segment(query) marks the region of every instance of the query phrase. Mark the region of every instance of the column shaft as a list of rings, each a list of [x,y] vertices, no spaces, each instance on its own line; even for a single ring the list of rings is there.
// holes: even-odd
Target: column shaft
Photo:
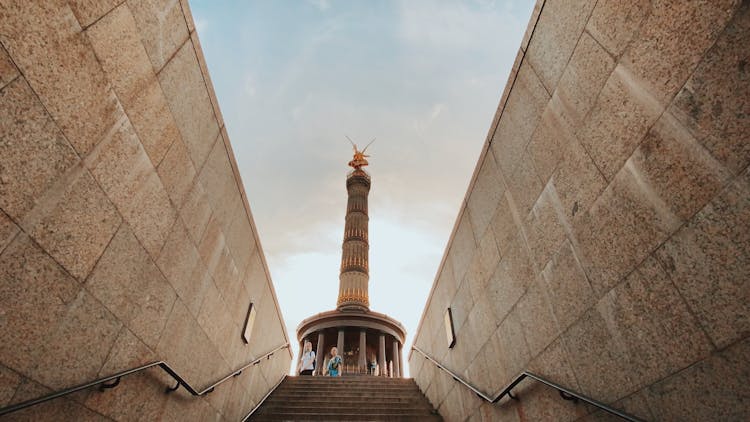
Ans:
[[[344,346],[345,334],[343,329],[339,329],[338,334],[337,345],[338,355],[341,356],[342,360],[342,366],[339,372],[343,374],[345,366],[343,365],[344,355]]]
[[[359,371],[363,373],[367,373],[367,366],[366,343],[366,331],[361,329],[359,340],[359,357],[358,361]]]
[[[404,373],[403,354],[403,346],[401,345],[400,344],[398,357],[399,361],[399,377],[404,378]]]
[[[316,367],[314,372],[317,374],[323,374],[323,366],[325,350],[324,348],[325,346],[324,341],[325,339],[323,331],[318,332],[318,339],[316,355]]]
[[[378,363],[380,371],[379,375],[383,376],[387,375],[386,351],[385,346],[385,334],[381,333],[379,337],[379,350]]]
[[[394,339],[393,342],[393,372],[392,376],[395,377],[400,377],[400,373],[399,350],[399,344],[398,340]]]

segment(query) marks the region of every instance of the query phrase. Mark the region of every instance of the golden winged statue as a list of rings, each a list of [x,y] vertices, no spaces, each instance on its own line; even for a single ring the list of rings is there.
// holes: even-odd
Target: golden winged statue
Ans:
[[[361,152],[355,143],[347,136],[346,136],[352,145],[354,152],[353,160],[352,160],[347,164],[355,169],[360,169],[361,167],[369,165],[368,161],[366,159],[370,155],[365,155],[365,152],[370,145],[375,141],[375,138],[371,141],[367,145]]]

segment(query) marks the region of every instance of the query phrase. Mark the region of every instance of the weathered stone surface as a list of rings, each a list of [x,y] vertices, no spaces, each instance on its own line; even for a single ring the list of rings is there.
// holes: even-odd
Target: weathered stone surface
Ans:
[[[114,132],[100,144],[99,148],[87,158],[86,164],[122,214],[125,220],[152,257],[157,258],[176,216],[174,209],[171,205],[166,191],[127,118],[123,118]]]
[[[0,207],[18,222],[34,207],[36,201],[59,177],[70,169],[78,160],[78,156],[57,127],[24,79],[18,77],[0,92],[0,130],[0,166],[4,174],[0,178]]]
[[[137,27],[128,7],[123,4],[113,10],[85,31],[95,53],[115,91],[126,110],[133,100],[155,77],[152,67],[139,36]]]
[[[569,221],[575,221],[590,207],[599,195],[607,186],[607,182],[583,146],[576,140],[571,140],[563,149],[562,154],[563,158],[553,176],[553,182],[560,201]]]
[[[478,253],[479,263],[479,269],[482,276],[486,281],[494,272],[500,260],[499,252],[494,234],[492,230],[485,231],[484,237],[480,240]]]
[[[6,50],[0,45],[0,88],[4,87],[10,82],[17,77],[19,73],[17,69],[13,63]]]
[[[72,301],[63,317],[57,322],[44,340],[44,344],[38,354],[37,365],[30,375],[44,385],[54,389],[58,389],[81,383],[95,378],[103,364],[111,347],[114,343],[122,324],[106,308],[85,290],[81,290],[76,298]]]
[[[750,342],[745,339],[714,355],[650,387],[647,392],[648,402],[657,420],[701,421],[706,420],[743,420],[750,410],[746,398],[750,393],[750,387],[746,381],[750,375],[746,364],[750,359]]]
[[[30,421],[49,420],[52,414],[56,420],[72,420],[86,422],[111,421],[68,398],[59,398],[30,407],[14,413],[3,418],[12,421]],[[13,404],[43,396],[52,393],[53,391],[29,379],[24,379],[17,391],[11,402]]]
[[[12,241],[19,231],[18,227],[5,213],[0,210],[0,254],[4,250],[7,245]]]
[[[53,185],[30,213],[26,215],[21,225],[40,245],[72,274],[80,280],[84,280],[89,273],[111,239],[122,220],[116,209],[102,191],[89,172],[80,167],[76,167]]]
[[[466,324],[472,327],[474,335],[470,338],[463,340],[468,342],[469,349],[475,353],[484,345],[500,323],[494,317],[488,297],[480,297],[477,300],[467,318]]]
[[[596,393],[605,400],[615,400],[682,369],[706,356],[711,350],[710,343],[665,273],[654,259],[647,259],[640,268],[609,293],[588,313],[566,333],[566,342],[574,368],[583,391],[592,394]],[[597,376],[602,371],[611,374],[609,381]]]
[[[516,312],[511,312],[490,338],[489,342],[492,342],[495,349],[494,356],[487,356],[493,360],[501,369],[502,375],[494,381],[500,385],[506,385],[525,368],[531,356],[524,337],[523,328]]]
[[[727,22],[732,16],[740,2],[736,0],[718,0],[707,2],[674,3],[670,2],[652,4],[652,11],[642,23],[640,31],[623,55],[622,62],[640,79],[646,81],[651,94],[665,105],[682,86],[706,51],[715,41]]]
[[[192,187],[186,198],[180,211],[180,215],[189,233],[194,244],[199,245],[211,216],[212,210],[204,190],[200,183],[195,183]]]
[[[20,233],[3,252],[0,256],[0,316],[3,322],[0,326],[0,336],[3,340],[0,344],[0,362],[7,366],[23,373],[30,373],[36,365],[36,357],[39,351],[48,340],[48,335],[59,320],[63,318],[67,309],[67,304],[73,300],[80,289],[79,284],[30,239],[25,233]]]
[[[749,58],[745,47],[750,44],[750,6],[744,2],[740,9],[713,46],[706,54],[690,78],[674,99],[669,110],[691,133],[704,146],[720,161],[735,173],[740,172],[750,161],[750,144],[747,140],[747,135],[750,131],[750,86],[747,65]]]
[[[478,414],[474,416],[481,419],[477,420],[486,421],[515,422],[522,422],[516,409],[507,403],[499,404],[501,403],[494,404],[487,402],[483,402],[479,409]],[[540,2],[536,3],[540,5]]]
[[[471,194],[469,197],[467,206],[471,211],[472,225],[476,239],[481,239],[485,232],[491,221],[498,203],[503,194],[505,187],[500,172],[495,163],[494,157],[490,150],[488,151],[482,164]]]
[[[69,141],[81,155],[87,154],[99,141],[115,122],[117,101],[96,58],[73,13],[67,4],[51,2],[9,2],[4,14],[3,29],[0,39],[32,87]]]
[[[587,31],[612,55],[619,56],[638,32],[641,27],[641,23],[651,10],[651,3],[646,0],[603,0],[597,2],[586,26]]]
[[[183,139],[189,151],[196,169],[200,169],[208,156],[219,134],[219,130],[205,84],[191,42],[186,42],[158,75],[163,91]],[[179,3],[174,2],[175,7],[179,7]]]
[[[550,262],[542,273],[544,280],[545,290],[549,295],[549,299],[557,321],[561,330],[565,330],[596,302],[593,290],[579,261],[570,243],[566,241],[560,249],[558,253]]]
[[[508,251],[502,258],[487,285],[486,295],[488,296],[493,307],[493,312],[497,322],[502,321],[514,305],[524,293],[528,284],[534,280],[534,274],[529,254],[522,242],[524,242],[518,233],[509,246]]]
[[[198,251],[209,273],[214,277],[217,275],[217,269],[222,258],[222,254],[228,254],[224,235],[219,223],[212,215],[202,238],[198,247]]]
[[[692,220],[656,251],[658,258],[714,343],[720,348],[747,336],[750,331],[750,312],[745,304],[750,303],[750,291],[747,287],[750,259],[750,169],[746,171],[694,216]]]
[[[648,182],[647,176],[633,161],[629,161],[623,169],[587,212],[578,221],[574,226],[579,246],[580,257],[597,297],[610,288],[641,261],[656,247],[681,226],[682,220],[674,214],[664,200]]]
[[[189,38],[187,27],[179,1],[157,0],[128,0],[127,5],[130,9],[137,23],[142,42],[150,58],[155,72],[159,72],[178,50]]]
[[[157,169],[160,178],[175,208],[179,209],[188,195],[194,184],[194,179],[196,172],[184,143],[180,139],[176,139],[172,144],[169,150]]]
[[[518,404],[522,406],[522,414],[530,420],[542,421],[576,420],[587,413],[587,409],[579,403],[561,400],[558,391],[536,383],[524,381],[513,393],[523,397],[523,402]],[[576,391],[581,391],[575,376],[570,365],[561,340],[556,340],[540,354],[530,362],[528,370],[561,385]]]
[[[164,374],[160,369],[151,369],[146,372],[123,378],[118,386],[116,395],[102,394],[90,394],[85,402],[87,407],[116,420],[126,419],[136,413],[141,418],[151,420],[157,420],[163,412],[168,396],[163,394],[167,379],[171,383],[172,379]],[[157,360],[154,353],[130,331],[124,327],[120,333],[99,376],[106,376],[119,371],[142,365]]]
[[[183,14],[185,18],[188,30],[191,34],[196,29],[195,26],[188,0],[180,0],[180,4],[182,9]]]
[[[454,277],[458,280],[463,280],[468,269],[474,254],[477,248],[477,243],[475,239],[471,225],[470,211],[465,209],[464,213],[453,236],[448,257],[451,261],[452,266],[454,273]]]
[[[240,277],[244,276],[246,270],[251,256],[257,248],[256,239],[252,229],[249,216],[246,212],[243,204],[239,203],[230,227],[227,234],[226,241],[239,272]]]
[[[176,297],[175,293],[134,235],[129,226],[124,223],[103,255],[86,284],[86,288],[111,310],[134,333],[150,347],[155,348],[159,340]]]
[[[129,105],[128,111],[129,117],[154,165],[158,165],[171,145],[179,141],[181,137],[178,127],[167,102],[161,86],[154,78],[138,96],[133,99],[133,104]]]
[[[190,37],[193,44],[201,71],[207,88],[218,126],[222,129],[224,138],[228,140],[228,138],[225,132],[223,117],[219,107],[218,102],[205,59],[197,32],[191,32]],[[230,154],[234,153],[230,150]]]
[[[590,112],[599,93],[614,69],[616,62],[588,33],[584,31],[559,82],[556,90],[550,103],[550,107],[554,107],[561,119],[570,130],[575,131],[584,121],[585,116]],[[603,2],[597,2],[597,9],[601,6]]]
[[[588,18],[596,2],[588,0],[564,1],[559,0],[545,2],[527,49],[527,57],[532,67],[536,70],[548,91],[553,92],[574,50]]]
[[[187,232],[179,218],[173,227],[156,263],[176,292],[193,315],[197,316],[201,302],[211,280],[205,267],[202,263],[197,250],[191,241]]]
[[[553,315],[549,300],[545,291],[546,286],[540,278],[538,278],[530,283],[526,292],[516,305],[516,310],[520,324],[523,328],[525,339],[531,356],[536,356],[547,347],[547,345],[558,337],[560,331]]]
[[[644,82],[637,79],[627,68],[620,64],[615,69],[604,86],[585,125],[577,133],[579,141],[587,150],[605,177],[610,181],[635,149],[662,112],[663,107],[646,87]]]
[[[22,380],[22,376],[0,364],[0,406],[6,406],[13,396],[17,388],[20,384]]]
[[[88,29],[87,33],[101,64],[139,135],[139,139],[155,166],[161,161],[174,139],[179,136],[150,62],[139,36],[138,29],[129,8],[124,4],[115,9]]]
[[[569,141],[570,135],[566,133],[566,129],[561,123],[557,110],[550,104],[543,113],[540,122],[536,128],[527,147],[529,156],[533,163],[534,169],[540,180],[545,185],[554,172],[561,158],[563,149],[560,147],[566,145]]]
[[[164,334],[161,339],[156,351],[173,368],[187,379],[194,385],[207,385],[214,382],[217,374],[225,374],[229,372],[229,368],[220,356],[218,351],[179,298],[175,302],[175,303],[164,330]]]
[[[750,172],[746,143],[746,50],[750,6],[739,1],[682,3],[602,0],[574,2],[539,2],[540,18],[529,25],[529,46],[522,45],[490,130],[490,149],[507,189],[496,200],[475,182],[457,225],[474,226],[474,241],[461,250],[456,229],[447,255],[454,268],[452,281],[440,274],[414,343],[482,389],[501,388],[519,369],[528,369],[645,420],[739,420],[747,411],[739,382],[747,378],[743,359],[750,327],[748,277]],[[556,392],[528,382],[515,388],[524,399],[499,406],[465,407],[461,386],[439,387],[431,364],[418,367],[420,384],[446,420],[552,420],[609,421],[613,418],[592,408],[560,400]],[[445,350],[439,311],[450,304],[461,323],[455,348]],[[499,328],[487,342],[483,337],[482,303],[487,304]],[[487,229],[475,203],[487,200],[497,205]],[[498,250],[487,247],[493,237]],[[483,276],[496,263],[487,281]]]
[[[68,2],[81,27],[87,27],[108,13],[125,0],[72,0]]]
[[[239,335],[239,330],[235,325],[230,314],[229,315],[227,304],[215,285],[209,284],[205,294],[204,299],[197,317],[198,322],[215,345],[220,346],[218,349],[222,356],[229,362],[231,354],[228,346],[230,343],[230,337],[234,335]]]
[[[214,143],[207,160],[202,168],[198,177],[212,205],[213,213],[213,218],[217,219],[224,231],[228,232],[235,214],[235,210],[240,206],[238,186],[221,136],[219,136],[219,140]]]
[[[508,188],[515,202],[517,212],[521,219],[525,219],[544,188],[535,170],[528,151],[521,156],[521,161],[516,167],[515,171],[508,179]]]
[[[628,369],[632,363],[625,347],[608,329],[607,324],[602,312],[593,307],[565,332],[561,336],[564,345],[569,354],[570,363],[580,383],[580,391],[603,402],[613,401],[630,391],[635,389],[635,380]]]
[[[630,160],[647,181],[640,183],[650,185],[650,189],[663,200],[673,213],[686,221],[723,187],[730,175],[722,165],[716,161],[669,114],[665,113],[648,134]]]
[[[566,233],[570,231],[568,222],[553,183],[548,183],[531,211],[526,218],[524,231],[533,262],[537,273],[543,269],[551,257],[559,248],[566,236]]]
[[[527,145],[541,117],[543,111],[551,96],[545,89],[534,70],[529,66],[520,68],[499,122],[497,130],[492,138],[491,147],[498,166],[501,170],[509,187],[513,184],[510,178],[519,163]]]
[[[463,282],[459,287],[454,298],[451,302],[451,308],[454,325],[454,329],[457,330],[462,327],[473,305],[473,300],[470,291],[468,282]]]
[[[500,199],[497,209],[492,221],[491,225],[498,247],[499,252],[502,257],[506,254],[511,243],[515,238],[521,226],[520,219],[517,214],[515,203],[510,192],[506,190],[504,197]]]

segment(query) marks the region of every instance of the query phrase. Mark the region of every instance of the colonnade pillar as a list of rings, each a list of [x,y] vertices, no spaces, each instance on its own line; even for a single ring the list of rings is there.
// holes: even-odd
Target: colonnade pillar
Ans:
[[[325,351],[324,347],[325,347],[324,341],[325,339],[323,331],[318,332],[318,338],[316,356],[316,361],[315,374],[323,374],[323,366]]]
[[[385,337],[385,333],[380,333],[379,338],[379,350],[378,363],[380,370],[378,375],[386,376],[388,371],[386,360]]]
[[[393,368],[392,377],[401,377],[400,372],[401,373],[400,369],[399,348],[399,344],[398,340],[394,339],[393,342]]]
[[[345,334],[343,329],[339,329],[338,334],[337,345],[338,355],[342,357],[343,360],[344,350],[344,338]]]
[[[403,345],[399,345],[398,359],[399,363],[399,376],[400,378],[404,378],[404,374],[403,355]]]
[[[367,373],[367,361],[366,338],[366,330],[360,330],[359,343],[359,355],[358,364],[360,372]]]

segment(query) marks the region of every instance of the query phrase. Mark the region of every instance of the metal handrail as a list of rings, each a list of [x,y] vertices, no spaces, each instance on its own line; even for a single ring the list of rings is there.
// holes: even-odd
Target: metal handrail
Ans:
[[[524,370],[506,387],[493,397],[488,396],[470,384],[452,371],[445,367],[416,346],[412,346],[412,350],[416,351],[422,355],[428,360],[434,363],[437,367],[446,372],[455,380],[464,385],[481,398],[491,403],[496,403],[506,396],[514,400],[519,400],[519,397],[513,395],[511,391],[522,381],[528,377],[557,390],[563,399],[576,402],[580,400],[596,407],[608,413],[619,417],[631,422],[644,422],[643,420],[616,409],[612,408],[605,404],[590,398],[580,393],[576,392],[540,376]]]
[[[170,393],[177,390],[181,385],[194,396],[202,396],[212,392],[217,386],[231,378],[238,376],[247,368],[253,365],[259,364],[264,359],[269,359],[272,355],[278,351],[289,347],[289,343],[286,343],[244,365],[200,391],[195,389],[164,361],[158,361],[130,369],[102,378],[72,387],[49,394],[38,398],[29,400],[9,406],[0,409],[0,416],[13,412],[85,389],[98,385],[101,391],[118,386],[121,378],[150,368],[158,366],[173,378],[178,383],[173,387],[166,387],[165,392]]]

